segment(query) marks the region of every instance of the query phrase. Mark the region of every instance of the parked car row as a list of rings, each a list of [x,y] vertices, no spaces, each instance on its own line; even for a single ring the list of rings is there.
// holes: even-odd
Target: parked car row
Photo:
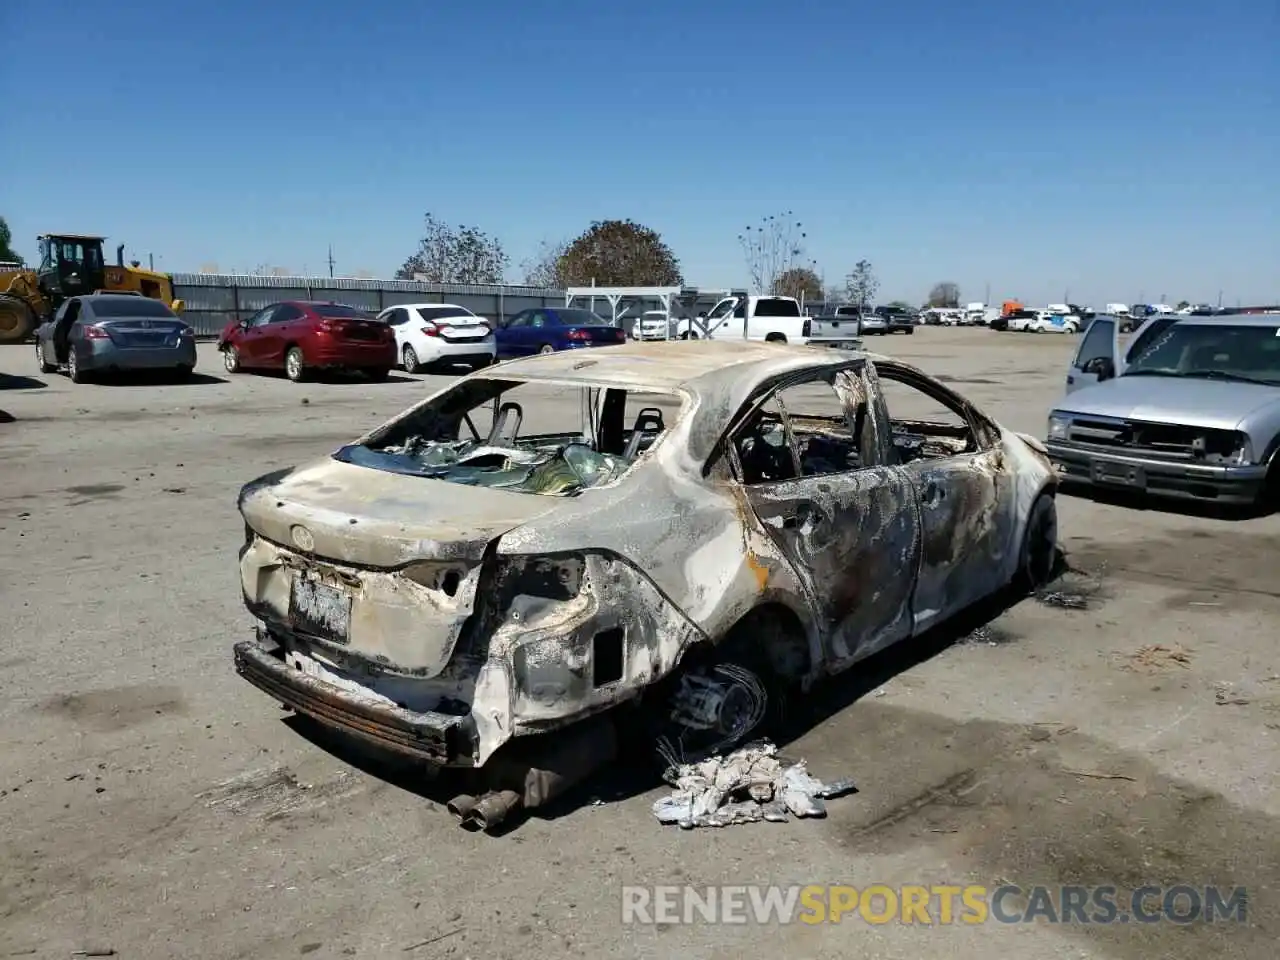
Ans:
[[[218,342],[228,373],[246,369],[277,369],[296,382],[314,371],[329,369],[359,371],[381,380],[396,365],[411,373],[447,364],[480,368],[504,359],[623,342],[625,333],[589,310],[546,307],[522,311],[498,326],[459,305],[435,303],[407,304],[392,306],[375,315],[339,304],[292,301],[269,306],[247,320],[227,325]]]

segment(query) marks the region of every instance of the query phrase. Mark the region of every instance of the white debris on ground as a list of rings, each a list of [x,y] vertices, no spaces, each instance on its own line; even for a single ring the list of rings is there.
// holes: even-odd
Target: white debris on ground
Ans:
[[[851,779],[844,779],[827,784],[810,775],[803,760],[788,766],[778,759],[776,745],[762,741],[747,745],[727,755],[712,757],[697,763],[675,765],[667,771],[665,778],[675,789],[670,796],[659,799],[653,806],[654,815],[663,824],[675,823],[685,830],[697,827],[717,827],[762,821],[783,822],[791,817],[823,817],[826,813],[825,800],[857,791]]]

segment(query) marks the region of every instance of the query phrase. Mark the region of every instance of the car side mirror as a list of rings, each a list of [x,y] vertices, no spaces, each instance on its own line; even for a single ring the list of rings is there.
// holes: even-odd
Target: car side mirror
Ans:
[[[1111,357],[1102,356],[1093,358],[1086,362],[1081,368],[1083,372],[1097,375],[1099,382],[1110,379],[1115,377],[1115,364]]]

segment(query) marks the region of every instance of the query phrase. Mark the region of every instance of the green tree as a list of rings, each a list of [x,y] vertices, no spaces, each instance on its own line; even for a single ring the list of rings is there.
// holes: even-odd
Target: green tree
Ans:
[[[793,267],[786,270],[775,279],[772,285],[773,294],[793,297],[799,300],[822,300],[823,294],[821,279],[813,269],[805,267]]]
[[[558,287],[595,285],[600,286],[677,286],[683,283],[678,260],[656,231],[629,220],[596,221],[581,235],[569,243],[556,259],[552,275]]]
[[[499,240],[474,227],[461,225],[453,228],[428,212],[424,218],[425,229],[417,251],[410,256],[396,273],[396,279],[411,280],[417,278],[436,283],[502,283],[508,258]]]
[[[909,312],[914,311],[916,307],[902,300],[894,300],[887,305],[894,310]]]
[[[0,216],[0,261],[14,262],[22,264],[26,261],[12,248],[12,236],[11,231],[4,217]]]

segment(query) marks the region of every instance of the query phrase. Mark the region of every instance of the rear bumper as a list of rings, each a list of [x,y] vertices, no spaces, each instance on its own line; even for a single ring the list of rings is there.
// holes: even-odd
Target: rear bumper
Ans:
[[[422,344],[422,350],[417,349],[419,345],[412,342],[408,345],[418,352],[420,362],[431,362],[438,359],[462,362],[469,359],[492,358],[495,354],[495,344],[493,340],[449,341],[443,338],[430,338],[433,342]]]
[[[1098,451],[1060,442],[1048,441],[1045,445],[1063,483],[1099,489],[1124,490],[1154,496],[1237,505],[1255,504],[1263,490],[1267,473],[1266,465],[1223,466],[1163,460]]]
[[[335,347],[325,346],[304,351],[304,359],[307,365],[317,367],[364,368],[389,368],[396,365],[398,358],[394,344],[375,344],[368,347],[363,345],[356,347]]]
[[[196,347],[194,339],[187,339],[175,347],[153,347],[139,348],[123,347],[108,341],[90,341],[83,345],[77,358],[80,368],[86,370],[139,370],[172,369],[181,367],[194,368],[196,364]]]
[[[848,337],[844,338],[810,338],[805,341],[805,345],[833,349],[839,349],[858,350],[862,348],[862,341],[860,337]]]
[[[289,668],[283,659],[283,648],[260,630],[255,639],[238,643],[233,647],[236,672],[254,686],[286,706],[327,726],[406,757],[442,766],[471,766],[474,753],[469,718],[433,712],[417,712],[358,696],[319,679]]]

